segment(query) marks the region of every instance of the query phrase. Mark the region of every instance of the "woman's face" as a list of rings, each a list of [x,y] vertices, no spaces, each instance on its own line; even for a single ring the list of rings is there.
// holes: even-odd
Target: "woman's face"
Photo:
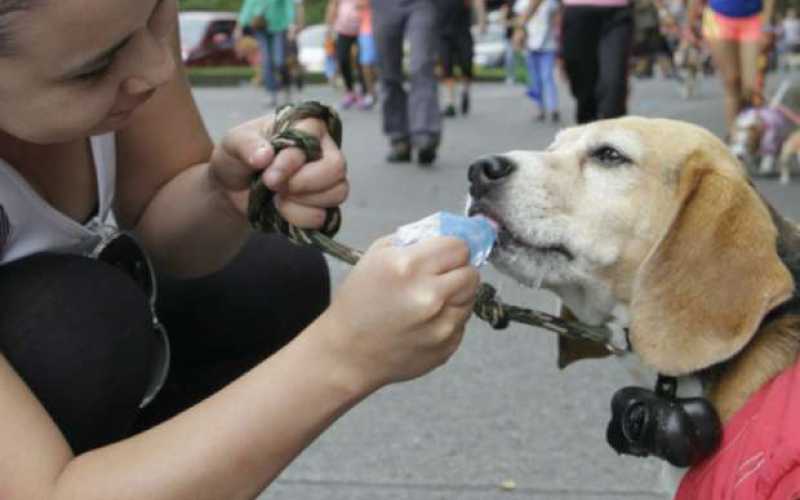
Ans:
[[[148,99],[156,89],[174,77],[175,63],[171,47],[177,16],[177,0],[45,0],[29,9],[9,15],[9,27],[13,46],[10,55],[0,57],[0,130],[20,139],[41,144],[64,142],[118,129],[124,126],[136,108]]]

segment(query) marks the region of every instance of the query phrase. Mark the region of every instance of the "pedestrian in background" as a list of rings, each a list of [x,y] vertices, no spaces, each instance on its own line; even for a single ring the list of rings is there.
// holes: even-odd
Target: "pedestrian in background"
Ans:
[[[285,98],[288,103],[291,99],[291,86],[289,82],[288,68],[286,64],[287,38],[289,28],[295,21],[296,12],[294,0],[244,0],[234,32],[235,39],[241,38],[245,27],[250,27],[259,44],[262,61],[262,79],[270,99],[268,105],[275,108],[278,104],[278,94],[282,88],[285,93]]]
[[[435,161],[442,131],[442,120],[438,102],[438,84],[435,72],[438,39],[437,10],[434,2],[430,0],[373,0],[373,29],[378,52],[379,79],[382,92],[383,129],[390,142],[390,151],[386,159],[390,162],[410,162],[412,155],[412,146],[417,152],[417,162],[421,165],[430,165]],[[403,46],[404,37],[410,43],[410,59],[408,67],[409,91],[404,89]]]
[[[513,40],[514,26],[513,28],[514,7],[516,0],[485,0],[485,7],[487,12],[498,11],[500,20],[506,26],[505,37],[505,49],[504,60],[505,82],[510,85],[516,82],[516,51],[514,47]]]
[[[577,100],[576,122],[580,124],[600,119],[617,117],[626,114],[626,104],[628,92],[628,68],[633,29],[633,18],[629,0],[563,0],[564,7],[562,25],[562,56],[572,95]]]
[[[355,77],[362,81],[360,69],[357,65],[353,50],[358,48],[358,39],[361,23],[361,17],[359,7],[359,0],[329,0],[326,9],[326,20],[329,36],[335,38],[336,54],[339,72],[342,77],[345,88],[345,92],[340,104],[341,109],[348,109],[359,103],[360,98],[355,88]],[[362,84],[362,88],[366,86]]]
[[[549,117],[553,123],[558,123],[560,119],[558,92],[555,79],[555,65],[557,50],[557,21],[560,8],[559,0],[528,0],[528,6],[520,18],[517,30],[517,36],[524,38],[520,43],[525,45],[529,87],[526,93],[536,104],[538,108],[537,121],[544,121]]]
[[[725,92],[725,107],[726,129],[729,133],[736,117],[744,108],[751,105],[756,97],[760,53],[772,42],[774,5],[774,0],[756,0],[745,2],[738,0],[712,0],[703,8],[704,0],[690,0],[687,19],[686,36],[693,40],[705,38],[710,48],[715,66],[719,72]],[[698,24],[698,17],[702,14],[702,33],[697,33],[695,28]]]
[[[442,112],[445,117],[454,117],[456,113],[456,79],[454,71],[457,67],[459,71],[459,79],[461,84],[460,111],[464,115],[468,114],[470,107],[470,86],[473,75],[474,40],[472,33],[472,20],[473,8],[477,15],[479,32],[483,34],[486,30],[486,21],[485,0],[438,0],[437,5],[439,9],[439,37],[440,59],[443,81],[445,85],[447,104]]]
[[[360,25],[358,43],[359,50],[358,57],[364,88],[362,98],[359,104],[360,109],[371,109],[377,101],[376,80],[377,76],[376,72],[377,54],[373,32],[372,23],[372,9],[370,0],[358,0],[358,7],[361,21]]]

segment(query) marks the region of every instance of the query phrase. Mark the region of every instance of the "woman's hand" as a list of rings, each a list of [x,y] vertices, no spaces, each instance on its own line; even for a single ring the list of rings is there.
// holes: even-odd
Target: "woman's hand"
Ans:
[[[319,139],[322,147],[322,159],[308,163],[304,153],[296,148],[286,148],[276,155],[268,140],[271,135],[273,118],[255,119],[230,130],[214,150],[211,160],[212,179],[244,217],[246,213],[252,176],[263,170],[261,179],[268,188],[276,193],[275,204],[281,214],[289,222],[301,228],[320,228],[324,222],[327,208],[338,206],[347,198],[349,187],[346,177],[346,165],[343,155],[329,134],[324,123],[316,119],[307,119],[296,123],[295,128],[311,134]]]
[[[320,319],[335,354],[343,367],[352,369],[357,380],[372,388],[417,377],[444,363],[460,346],[465,324],[471,313],[479,280],[478,271],[469,264],[469,250],[462,240],[450,237],[438,237],[405,247],[394,247],[386,237],[373,244],[337,291],[330,306]]]

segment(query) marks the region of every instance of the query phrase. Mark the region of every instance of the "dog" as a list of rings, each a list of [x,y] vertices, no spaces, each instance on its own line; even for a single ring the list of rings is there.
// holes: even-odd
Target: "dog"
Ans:
[[[757,173],[764,175],[772,173],[775,169],[776,163],[781,169],[781,181],[785,183],[789,181],[789,172],[783,169],[784,162],[778,162],[783,144],[797,126],[783,107],[777,106],[750,107],[738,114],[734,122],[730,145],[731,150],[745,165],[751,168],[758,164]]]
[[[800,438],[778,438],[797,421],[786,422],[786,428],[763,428],[758,439],[773,439],[769,453],[744,457],[734,465],[754,474],[729,478],[721,467],[739,459],[732,429],[752,398],[761,398],[764,390],[793,375],[800,348],[800,302],[795,285],[800,273],[800,228],[774,211],[753,187],[743,166],[722,142],[705,129],[680,121],[626,117],[564,129],[544,151],[516,151],[479,158],[469,168],[470,196],[467,213],[488,217],[498,227],[498,240],[489,260],[497,269],[524,284],[548,288],[561,298],[566,314],[590,325],[616,325],[625,328],[632,357],[659,374],[696,380],[725,427],[721,445],[713,455],[694,467],[682,478],[678,497],[711,500],[718,498],[768,498],[745,492],[764,482],[762,472],[793,466],[792,481],[800,496]],[[743,496],[715,496],[704,481],[719,480],[738,482]],[[779,439],[798,446],[781,458],[772,453]],[[800,410],[800,392],[793,394],[798,402],[780,406]],[[800,367],[795,388],[800,391]]]

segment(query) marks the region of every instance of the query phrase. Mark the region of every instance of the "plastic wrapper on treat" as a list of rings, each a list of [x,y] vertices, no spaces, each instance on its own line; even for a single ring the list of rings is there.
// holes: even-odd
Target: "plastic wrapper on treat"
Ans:
[[[399,227],[393,235],[393,243],[398,246],[406,246],[435,236],[451,236],[460,238],[468,245],[470,252],[470,263],[478,268],[485,263],[489,256],[498,235],[495,226],[486,218],[482,216],[468,217],[445,212],[438,212],[416,222]]]

